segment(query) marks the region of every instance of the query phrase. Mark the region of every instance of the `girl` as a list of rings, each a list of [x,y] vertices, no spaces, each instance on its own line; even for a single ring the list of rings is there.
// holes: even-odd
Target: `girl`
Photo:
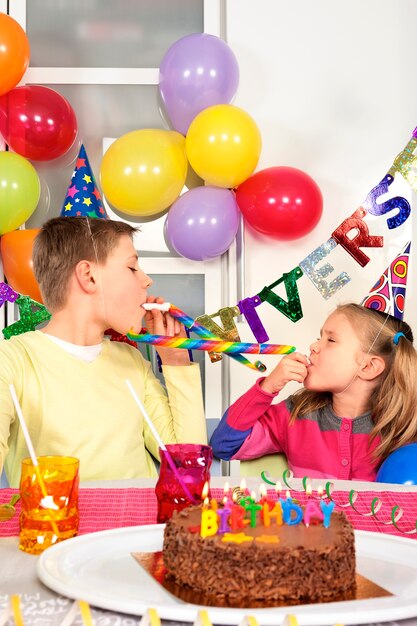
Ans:
[[[309,358],[299,353],[294,353],[283,358],[269,376],[262,378],[227,410],[211,439],[214,455],[226,460],[234,459],[245,460],[283,451],[295,476],[302,476],[365,480],[374,480],[379,465],[396,448],[417,440],[417,353],[413,345],[413,334],[408,324],[389,315],[352,303],[339,306],[327,319],[317,340],[311,345]],[[305,387],[280,403],[272,405],[272,401],[290,380],[300,382]]]

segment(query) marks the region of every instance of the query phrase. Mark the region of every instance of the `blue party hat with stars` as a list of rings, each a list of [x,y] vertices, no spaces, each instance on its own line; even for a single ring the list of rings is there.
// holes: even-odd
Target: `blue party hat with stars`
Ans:
[[[66,217],[84,217],[108,219],[101,197],[83,144],[81,146],[76,163],[74,172],[71,179],[61,211],[60,215]]]

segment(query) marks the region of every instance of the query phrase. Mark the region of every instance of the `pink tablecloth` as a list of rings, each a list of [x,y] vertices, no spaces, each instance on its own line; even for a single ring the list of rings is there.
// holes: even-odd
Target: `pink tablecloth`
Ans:
[[[91,488],[81,488],[79,496],[80,522],[79,534],[83,534],[115,528],[156,523],[157,503],[154,490],[150,488],[115,488],[111,489]],[[349,492],[335,491],[331,495],[336,504],[336,510],[343,510],[356,529],[377,532],[382,532],[404,537],[417,538],[416,528],[417,516],[417,492],[359,492],[353,507],[349,502]],[[0,523],[0,537],[14,536],[18,534],[18,514],[20,510],[20,502],[16,506],[17,514],[11,519]],[[391,523],[387,525],[383,522],[391,522],[391,511],[397,505],[404,511],[397,523],[398,529]],[[16,490],[10,489],[0,489],[0,505],[9,501]],[[302,492],[292,491],[290,495],[302,504],[306,503],[306,495]],[[372,503],[376,497],[383,503],[375,517],[371,512]],[[221,488],[213,488],[211,492],[212,497],[221,500],[224,494]],[[274,499],[276,493],[268,491],[268,496]]]

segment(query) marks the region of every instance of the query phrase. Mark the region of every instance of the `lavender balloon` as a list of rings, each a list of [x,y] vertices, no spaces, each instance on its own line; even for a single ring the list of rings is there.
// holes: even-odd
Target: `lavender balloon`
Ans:
[[[238,229],[240,213],[233,193],[227,189],[208,186],[201,186],[193,189],[185,193],[176,200],[169,210],[166,222],[166,235],[173,249],[182,256],[193,260],[202,261],[214,258],[224,253],[231,245]]]
[[[181,38],[170,47],[162,60],[160,68],[159,89],[166,111],[169,116],[174,129],[185,135],[191,122],[196,115],[204,109],[215,104],[226,104],[230,103],[237,90],[239,79],[239,70],[237,60],[229,46],[221,39],[212,35],[201,33],[196,33]]]

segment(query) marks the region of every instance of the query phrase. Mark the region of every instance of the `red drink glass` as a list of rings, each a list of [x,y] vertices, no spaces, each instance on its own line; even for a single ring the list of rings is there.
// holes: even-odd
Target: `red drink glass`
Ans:
[[[199,444],[167,444],[166,448],[173,461],[178,474],[185,485],[189,493],[197,503],[201,503],[204,484],[210,481],[210,468],[213,456],[211,446]],[[166,452],[160,449],[161,462],[159,476],[155,489],[158,502],[158,510],[157,519],[158,523],[164,523],[171,518],[174,511],[182,509],[192,504],[183,487],[168,461]]]

